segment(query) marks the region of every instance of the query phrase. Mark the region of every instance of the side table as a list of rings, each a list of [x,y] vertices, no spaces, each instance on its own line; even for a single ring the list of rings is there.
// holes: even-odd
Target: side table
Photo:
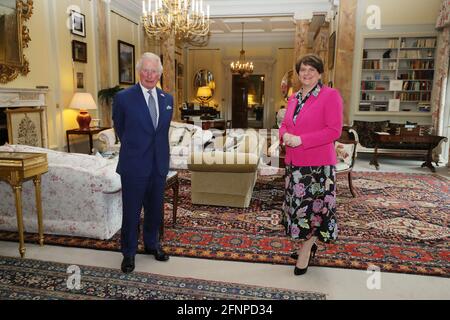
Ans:
[[[42,247],[44,243],[42,210],[41,193],[41,175],[48,171],[47,154],[43,153],[4,152],[0,152],[0,180],[4,180],[12,186],[15,196],[16,211],[19,239],[19,251],[22,258],[24,257],[26,249],[24,245],[22,203],[22,183],[32,178],[35,186],[38,221],[39,242]]]
[[[102,131],[109,129],[111,128],[109,127],[90,127],[90,128],[86,130],[78,129],[74,129],[68,130],[66,131],[67,147],[68,152],[70,153],[70,143],[69,136],[72,135],[88,135],[89,137],[89,143],[90,149],[89,153],[92,154],[93,144],[93,135],[97,134]]]

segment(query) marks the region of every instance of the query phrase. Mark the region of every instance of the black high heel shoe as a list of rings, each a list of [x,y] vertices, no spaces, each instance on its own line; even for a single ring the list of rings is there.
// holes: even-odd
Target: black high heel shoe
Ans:
[[[295,252],[291,253],[290,257],[293,259],[297,260],[298,258],[298,254],[295,250]],[[314,243],[312,247],[312,250],[315,245],[316,247],[316,249],[314,251],[314,256],[317,249],[317,245]]]
[[[315,256],[318,246],[314,243],[311,248],[310,255],[309,259],[308,264],[306,267],[307,268],[302,268],[302,269],[295,266],[294,273],[296,275],[302,275],[306,273],[308,268],[311,261]],[[298,257],[298,254],[297,255]]]

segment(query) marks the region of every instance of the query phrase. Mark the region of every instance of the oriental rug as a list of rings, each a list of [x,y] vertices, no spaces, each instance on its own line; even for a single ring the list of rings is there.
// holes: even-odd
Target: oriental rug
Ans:
[[[340,232],[337,242],[327,245],[319,244],[319,249],[311,265],[329,267],[364,269],[375,266],[386,272],[395,272],[450,277],[449,221],[450,207],[449,180],[436,175],[426,174],[363,172],[353,172],[353,183],[358,197],[352,198],[345,177],[338,178],[337,215]],[[284,178],[280,175],[259,177],[255,186],[250,207],[244,209],[224,207],[193,205],[190,199],[190,176],[188,171],[180,171],[180,197],[176,227],[172,222],[171,190],[166,193],[164,246],[171,255],[201,258],[281,264],[295,264],[289,256],[297,243],[286,237],[280,222],[284,188]],[[109,250],[120,250],[120,233],[108,241],[80,238],[46,235],[45,242],[51,244]],[[0,240],[17,241],[17,234],[1,231]],[[37,235],[26,234],[26,242],[37,242]]]
[[[232,283],[166,276],[156,274],[137,272],[130,274],[123,274],[121,270],[88,266],[75,266],[67,264],[27,259],[4,257],[0,256],[0,300],[108,300],[112,299],[127,300],[264,300],[325,300],[326,296],[321,293],[281,289]]]

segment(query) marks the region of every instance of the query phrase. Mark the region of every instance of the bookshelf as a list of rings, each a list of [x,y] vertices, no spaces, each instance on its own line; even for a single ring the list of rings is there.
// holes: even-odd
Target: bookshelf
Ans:
[[[398,36],[400,37],[365,38],[363,46],[363,56],[361,64],[361,82],[357,115],[380,115],[387,114],[392,115],[431,116],[431,97],[435,65],[436,41],[436,36]]]

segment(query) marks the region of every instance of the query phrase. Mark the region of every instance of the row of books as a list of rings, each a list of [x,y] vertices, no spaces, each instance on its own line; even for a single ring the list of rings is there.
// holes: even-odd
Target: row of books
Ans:
[[[412,41],[411,45],[409,45],[409,47],[426,48],[434,48],[436,45],[436,39],[432,38],[427,38],[429,39],[417,39]]]
[[[420,70],[414,71],[416,70],[411,70],[409,71],[400,73],[399,75],[399,79],[404,80],[413,80],[417,79],[424,80],[432,80],[433,78],[434,71],[432,70]]]
[[[432,60],[409,60],[411,61],[406,61],[401,64],[400,67],[401,68],[416,69],[434,69],[434,61]]]
[[[397,67],[397,62],[392,61],[383,63],[383,61],[381,60],[368,60],[364,61],[363,60],[363,64],[362,68],[365,69],[384,69],[395,70]]]
[[[425,51],[427,50],[403,50],[399,52],[399,58],[417,59],[426,58],[433,58],[433,51],[431,50]]]
[[[401,100],[402,101],[431,101],[431,92],[410,93],[401,92],[403,93],[397,93],[396,98]]]
[[[405,81],[403,84],[403,90],[412,90],[417,91],[422,90],[420,91],[432,90],[432,82],[430,81]]]

